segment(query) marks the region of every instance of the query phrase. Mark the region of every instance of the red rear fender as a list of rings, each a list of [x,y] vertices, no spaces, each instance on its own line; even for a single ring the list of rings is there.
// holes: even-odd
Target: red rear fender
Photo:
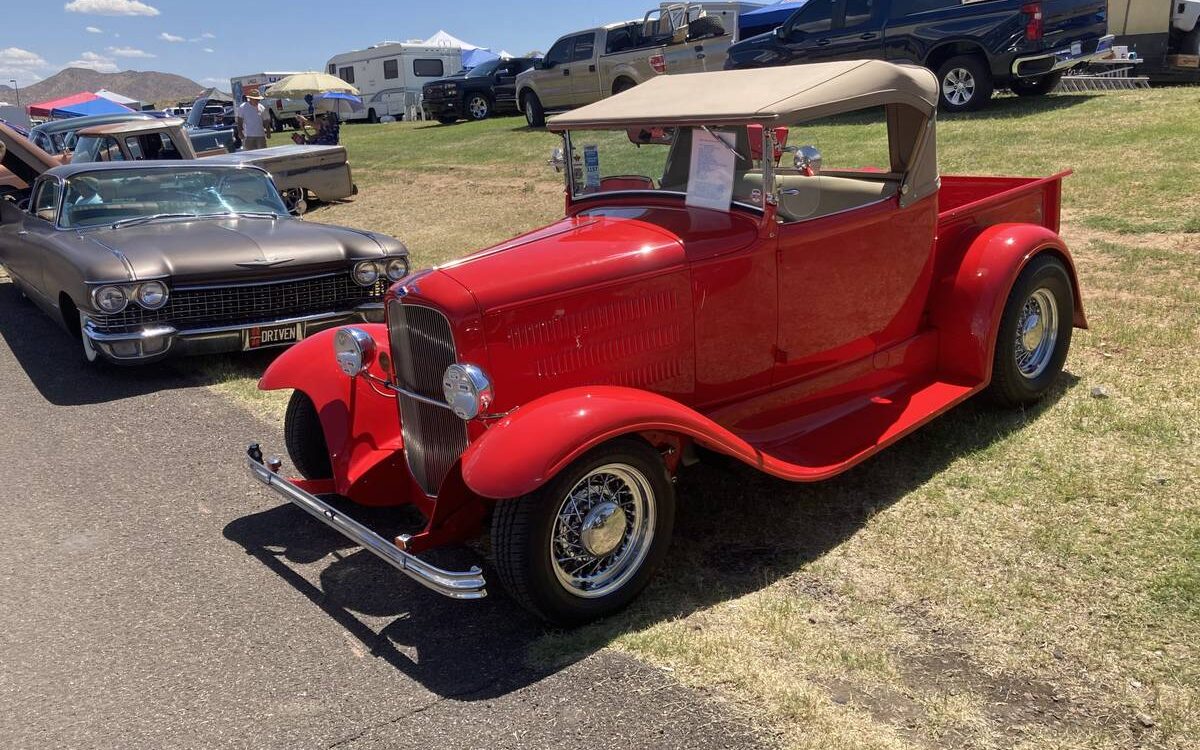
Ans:
[[[411,481],[403,457],[399,418],[395,398],[364,378],[348,378],[338,367],[334,359],[333,338],[337,329],[318,333],[298,343],[279,356],[268,368],[258,383],[261,390],[295,389],[304,392],[313,402],[319,415],[334,471],[336,491],[362,505],[394,505],[411,501]],[[378,352],[388,351],[387,328],[382,324],[356,325],[374,338]],[[376,376],[384,377],[377,364],[370,369]]]
[[[1070,252],[1056,233],[1044,227],[1030,224],[998,224],[987,228],[974,239],[953,276],[940,280],[930,306],[932,323],[939,331],[939,365],[941,373],[975,383],[990,381],[995,341],[1005,303],[1018,276],[1032,258],[1042,253],[1052,253],[1062,260],[1071,278],[1075,298],[1074,325],[1079,328],[1087,328],[1078,279]]]

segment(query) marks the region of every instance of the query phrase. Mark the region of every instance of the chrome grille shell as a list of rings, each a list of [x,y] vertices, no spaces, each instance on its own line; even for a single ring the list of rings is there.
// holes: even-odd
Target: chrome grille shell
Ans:
[[[418,304],[406,304],[398,299],[391,299],[387,306],[388,333],[398,387],[439,402],[443,401],[442,380],[446,368],[458,361],[450,321],[438,310]],[[402,436],[407,463],[415,480],[427,495],[436,497],[443,480],[468,446],[467,425],[448,409],[424,402],[401,393],[397,396],[402,426]]]

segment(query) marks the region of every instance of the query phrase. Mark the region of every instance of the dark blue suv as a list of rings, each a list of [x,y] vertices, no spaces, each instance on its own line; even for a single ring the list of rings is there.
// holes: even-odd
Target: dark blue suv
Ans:
[[[975,109],[984,104],[996,88],[1008,88],[1020,95],[1039,95],[1051,91],[1068,68],[1110,53],[1113,38],[1107,35],[1107,0],[810,0],[773,32],[742,40],[730,47],[725,68],[736,69],[834,60],[870,58],[921,64],[935,72],[940,82],[942,110],[955,111]]]

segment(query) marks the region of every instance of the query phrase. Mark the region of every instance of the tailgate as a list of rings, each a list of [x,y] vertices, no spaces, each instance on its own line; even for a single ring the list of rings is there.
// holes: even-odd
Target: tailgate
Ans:
[[[1108,33],[1107,0],[1041,0],[1044,27],[1043,38],[1046,49],[1055,49],[1077,42],[1096,40]],[[1092,51],[1085,48],[1084,52]]]

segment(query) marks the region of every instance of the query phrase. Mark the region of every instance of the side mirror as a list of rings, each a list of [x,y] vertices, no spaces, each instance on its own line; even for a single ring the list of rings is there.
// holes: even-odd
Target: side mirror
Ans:
[[[789,28],[785,25],[781,25],[774,29],[774,35],[779,39],[786,39],[790,34]]]
[[[810,175],[814,176],[820,172],[822,161],[822,157],[820,152],[816,147],[809,145],[805,145],[796,148],[793,161],[796,169]]]
[[[555,147],[548,162],[548,164],[553,168],[556,173],[561,173],[565,167],[565,155],[563,147]]]

